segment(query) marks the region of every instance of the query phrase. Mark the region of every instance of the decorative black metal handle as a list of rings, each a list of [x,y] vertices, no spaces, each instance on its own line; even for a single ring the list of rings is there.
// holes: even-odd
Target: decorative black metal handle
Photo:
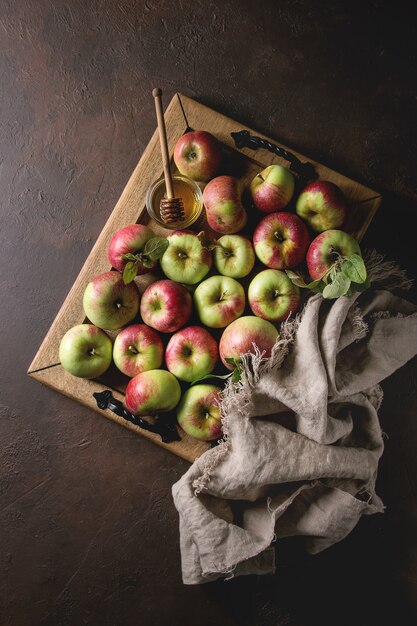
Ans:
[[[163,442],[168,443],[181,440],[175,424],[172,420],[168,420],[163,417],[158,418],[158,421],[154,424],[151,423],[138,416],[136,416],[130,412],[124,407],[122,402],[114,398],[110,390],[104,390],[101,392],[94,392],[93,395],[97,403],[98,408],[104,410],[109,409],[117,415],[138,426],[146,430],[159,434]]]
[[[281,147],[274,144],[260,137],[250,135],[249,131],[245,130],[237,132],[232,132],[231,135],[238,149],[245,147],[255,150],[261,148],[263,148],[283,158],[290,163],[290,169],[306,182],[319,178],[312,163],[308,162],[301,162],[295,155]]]

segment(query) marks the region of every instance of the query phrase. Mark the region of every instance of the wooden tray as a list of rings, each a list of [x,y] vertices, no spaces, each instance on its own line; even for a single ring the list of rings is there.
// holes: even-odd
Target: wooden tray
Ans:
[[[112,369],[101,381],[75,378],[64,370],[59,361],[59,344],[62,337],[69,328],[85,320],[82,304],[82,298],[86,285],[95,275],[109,270],[107,255],[108,244],[114,232],[125,225],[137,222],[147,223],[159,234],[162,229],[149,219],[145,204],[146,192],[151,183],[162,176],[159,138],[156,130],[77,278],[28,370],[28,374],[40,382],[87,406],[105,417],[113,420],[191,462],[209,448],[209,444],[203,443],[181,432],[182,441],[166,444],[161,441],[159,436],[141,429],[111,412],[98,409],[92,393],[110,386],[115,397],[123,401],[126,381]],[[249,182],[256,173],[272,163],[287,164],[284,160],[263,149],[255,151],[248,149],[236,150],[230,133],[245,129],[287,149],[281,144],[250,129],[181,94],[175,94],[165,112],[169,151],[171,158],[176,141],[187,129],[202,129],[212,132],[224,145],[230,154],[234,170],[220,173],[232,173]],[[365,233],[381,201],[381,194],[352,180],[292,150],[301,161],[310,161],[315,167],[320,179],[332,181],[342,189],[349,201],[350,215],[346,229],[360,241]]]

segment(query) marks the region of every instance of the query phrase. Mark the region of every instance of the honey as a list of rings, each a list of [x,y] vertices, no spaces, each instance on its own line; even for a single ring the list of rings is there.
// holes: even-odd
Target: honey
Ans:
[[[159,223],[167,228],[184,228],[195,222],[201,214],[203,204],[202,201],[202,193],[200,188],[195,181],[179,176],[173,176],[174,197],[182,199],[185,216],[183,220],[169,224],[165,224],[162,219],[160,213],[160,203],[162,199],[167,197],[166,192],[165,179],[161,179],[152,185],[148,192],[147,199],[147,208],[150,215]]]

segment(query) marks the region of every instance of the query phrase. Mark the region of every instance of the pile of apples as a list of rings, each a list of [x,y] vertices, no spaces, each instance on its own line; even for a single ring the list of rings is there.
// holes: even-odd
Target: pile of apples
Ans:
[[[248,213],[242,200],[243,191],[240,179],[227,175],[217,175],[224,159],[221,145],[213,135],[205,131],[191,131],[182,136],[175,146],[174,161],[181,174],[205,184],[203,198],[208,225],[220,238],[187,230],[172,231],[167,237],[157,237],[149,227],[141,224],[130,224],[114,233],[108,249],[108,257],[112,270],[96,276],[86,287],[83,298],[83,307],[89,322],[72,327],[61,340],[59,353],[62,366],[75,377],[96,378],[103,374],[112,363],[130,379],[126,387],[125,405],[135,415],[153,415],[175,409],[178,422],[185,432],[200,440],[211,441],[221,437],[220,386],[203,383],[204,379],[226,378],[227,374],[214,376],[219,357],[226,371],[237,373],[241,355],[253,350],[254,343],[268,358],[279,335],[278,325],[299,308],[301,277],[290,270],[305,262],[313,283],[328,282],[326,277],[335,265],[335,258],[347,260],[360,255],[359,245],[353,237],[341,230],[347,209],[346,200],[341,190],[331,182],[318,180],[305,186],[296,198],[295,211],[285,210],[294,196],[295,182],[290,170],[279,165],[271,165],[255,176],[248,190],[251,201],[251,222],[256,221],[252,239],[239,233],[248,223]],[[134,277],[159,270],[159,275],[140,292]],[[250,277],[257,259],[265,267]],[[352,262],[350,282],[361,269]],[[119,331],[114,342],[106,331]]]

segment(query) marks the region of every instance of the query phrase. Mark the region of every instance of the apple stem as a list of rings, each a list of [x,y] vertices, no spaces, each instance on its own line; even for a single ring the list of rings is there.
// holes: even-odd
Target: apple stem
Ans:
[[[188,258],[188,255],[186,253],[182,252],[178,252],[178,257],[182,259],[184,259]]]
[[[129,345],[128,350],[134,354],[138,354],[138,351],[134,345]]]
[[[274,234],[275,237],[280,243],[284,241],[285,240],[281,233],[280,233],[277,231],[275,231]]]
[[[95,350],[96,349],[92,348],[88,351],[88,355],[91,356],[95,356],[96,354]]]

